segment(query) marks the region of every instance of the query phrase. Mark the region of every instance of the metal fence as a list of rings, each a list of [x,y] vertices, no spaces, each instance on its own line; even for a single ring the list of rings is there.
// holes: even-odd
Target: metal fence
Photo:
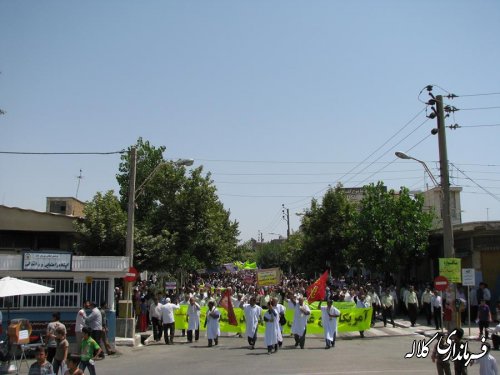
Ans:
[[[81,307],[84,301],[89,300],[99,305],[103,301],[109,301],[108,289],[109,279],[93,279],[91,283],[85,283],[75,282],[74,279],[25,279],[25,280],[53,288],[53,290],[50,294],[40,295],[18,296],[0,298],[0,308],[5,309],[10,308],[11,310],[24,309],[38,309],[42,308],[59,309],[76,309]]]

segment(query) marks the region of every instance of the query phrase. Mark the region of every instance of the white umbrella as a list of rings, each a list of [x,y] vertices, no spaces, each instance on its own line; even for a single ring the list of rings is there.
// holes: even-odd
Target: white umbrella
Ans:
[[[5,297],[22,295],[45,294],[50,293],[53,288],[15,278],[6,276],[0,280],[0,297]]]

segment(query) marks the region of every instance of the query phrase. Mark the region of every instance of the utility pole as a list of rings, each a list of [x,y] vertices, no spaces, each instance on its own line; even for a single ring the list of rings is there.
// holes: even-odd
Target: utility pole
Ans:
[[[136,167],[137,151],[134,145],[129,152],[130,159],[129,160],[129,184],[127,218],[127,226],[126,249],[126,256],[129,260],[129,267],[133,267],[134,245],[134,231],[135,209],[135,196],[136,174]]]
[[[287,240],[289,239],[290,235],[290,224],[289,211],[288,207],[287,209],[283,203],[282,206],[282,217],[287,223]]]
[[[445,119],[443,102],[443,98],[440,94],[435,97],[436,104],[439,151],[441,178],[442,199],[443,239],[443,249],[445,258],[455,258],[453,232],[453,227],[451,219],[450,194],[450,190],[449,173],[447,151],[445,125]]]

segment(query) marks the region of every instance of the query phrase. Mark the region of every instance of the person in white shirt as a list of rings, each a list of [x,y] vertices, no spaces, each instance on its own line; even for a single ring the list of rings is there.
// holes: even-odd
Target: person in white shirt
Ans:
[[[279,351],[278,350],[278,342],[282,340],[281,331],[279,323],[279,314],[275,308],[275,304],[277,303],[277,299],[271,299],[268,304],[268,308],[264,315],[263,320],[264,318],[266,328],[265,333],[265,343],[268,350],[268,354],[271,354],[273,347],[275,352]]]
[[[162,305],[160,310],[163,327],[164,335],[164,340],[166,345],[169,345],[173,344],[175,331],[175,325],[174,310],[181,308],[178,304],[171,303],[170,298],[166,298],[166,304]]]
[[[82,330],[85,325],[85,312],[83,308],[83,306],[78,312],[76,317],[75,326],[75,330],[76,354],[80,354],[81,352],[81,344],[83,337],[83,335]]]
[[[333,306],[333,302],[330,298],[327,301],[327,306],[321,306],[322,302],[321,300],[318,307],[321,311],[321,321],[323,326],[324,332],[324,336],[326,343],[325,349],[330,349],[330,347],[334,347],[335,345],[337,329],[337,319],[340,315],[340,311]]]
[[[219,322],[220,318],[220,314],[219,310],[215,306],[213,299],[208,302],[208,307],[206,319],[205,323],[206,323],[208,343],[208,347],[212,347],[212,341],[216,345],[218,345],[218,338],[220,335],[220,326]]]
[[[285,306],[278,302],[278,298],[274,297],[273,299],[275,304],[275,309],[278,313],[280,318],[279,321],[281,336],[281,341],[278,341],[278,346],[281,347],[283,342],[282,340],[283,330],[283,329],[286,324],[286,320],[285,316],[286,310]]]
[[[433,316],[436,329],[437,330],[441,329],[442,325],[442,298],[440,295],[439,291],[435,290],[435,291],[431,299],[431,313]]]
[[[261,320],[262,308],[256,304],[256,296],[251,296],[248,304],[244,303],[242,307],[244,312],[245,317],[246,327],[245,336],[246,336],[251,349],[254,349],[257,338],[257,331],[259,323]]]
[[[486,354],[476,361],[474,361],[474,363],[478,362],[480,366],[479,373],[481,375],[497,375],[499,374],[496,360],[490,353],[491,348],[490,344],[487,342],[482,345],[486,346],[487,350]]]
[[[497,350],[499,350],[500,346],[500,324],[499,322],[491,331],[491,337],[494,349]]]
[[[162,304],[160,304],[157,297],[153,297],[150,302],[149,309],[149,318],[151,322],[153,330],[153,337],[156,342],[160,341],[163,333],[163,327],[161,321],[161,311],[160,311]]]
[[[188,324],[187,333],[187,338],[188,342],[192,343],[193,339],[193,330],[195,333],[195,341],[199,340],[200,316],[200,305],[196,301],[194,297],[190,297],[188,306],[187,311]]]
[[[299,347],[304,350],[306,331],[308,318],[310,314],[310,308],[306,305],[304,305],[304,298],[300,296],[297,300],[291,293],[288,303],[290,308],[294,310],[294,318],[293,323],[291,329],[292,334],[294,334],[295,343],[295,347],[301,346]]]

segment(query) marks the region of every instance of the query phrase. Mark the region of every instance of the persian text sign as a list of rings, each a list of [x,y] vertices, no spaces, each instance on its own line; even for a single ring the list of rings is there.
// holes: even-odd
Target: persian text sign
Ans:
[[[269,269],[265,269],[259,270],[257,272],[257,287],[278,285],[280,282],[281,272],[279,268],[273,268]]]
[[[72,253],[61,253],[39,252],[23,252],[23,271],[72,271]]]
[[[461,283],[461,258],[439,258],[439,274],[447,278],[449,282],[457,283]]]

